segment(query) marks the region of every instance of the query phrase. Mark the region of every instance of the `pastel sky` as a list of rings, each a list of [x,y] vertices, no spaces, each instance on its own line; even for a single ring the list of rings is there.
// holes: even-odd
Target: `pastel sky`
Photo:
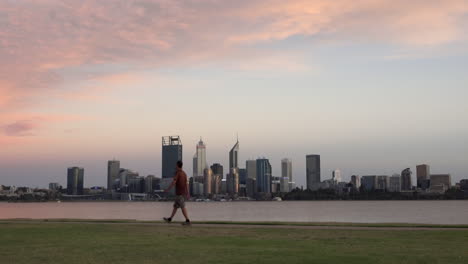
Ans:
[[[340,168],[347,180],[353,174],[390,175],[421,163],[431,164],[432,173],[451,173],[454,181],[468,176],[468,0],[332,0],[224,0],[115,0],[111,1],[69,0],[1,0],[0,8],[0,184],[46,187],[50,181],[66,185],[66,167],[75,165],[85,167],[85,186],[106,185],[106,160],[118,158],[123,166],[144,174],[161,174],[161,136],[180,135],[184,144],[184,159],[187,171],[192,172],[191,160],[200,135],[207,144],[207,160],[228,165],[228,152],[239,132],[241,160],[260,157],[270,158],[275,176],[280,174],[280,160],[285,157],[292,159],[294,177],[299,186],[305,184],[305,154],[322,154],[322,179],[330,178],[332,169]]]

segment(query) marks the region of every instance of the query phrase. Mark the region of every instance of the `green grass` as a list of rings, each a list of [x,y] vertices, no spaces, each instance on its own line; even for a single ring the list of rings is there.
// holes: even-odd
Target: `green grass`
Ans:
[[[0,226],[0,263],[30,264],[41,263],[110,263],[114,264],[125,263],[286,263],[462,263],[468,263],[468,230],[420,230],[416,231],[402,230],[322,230],[275,228],[234,228],[221,225],[214,227],[183,227],[177,224],[167,225],[151,225],[132,223],[115,222],[111,224],[95,222],[79,223],[44,223],[31,221],[27,223],[1,221]]]

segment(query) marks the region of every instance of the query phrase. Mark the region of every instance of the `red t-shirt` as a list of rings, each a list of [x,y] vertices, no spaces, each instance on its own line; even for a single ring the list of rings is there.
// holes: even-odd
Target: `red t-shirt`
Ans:
[[[176,182],[175,186],[176,190],[176,195],[187,195],[187,176],[185,172],[181,169],[177,169],[176,175],[175,175],[174,179]]]

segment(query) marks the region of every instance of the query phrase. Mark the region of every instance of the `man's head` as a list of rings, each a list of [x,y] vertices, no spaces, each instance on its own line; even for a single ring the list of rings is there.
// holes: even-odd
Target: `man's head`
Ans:
[[[181,169],[183,166],[183,162],[182,161],[178,161],[176,165],[178,169],[179,167]]]

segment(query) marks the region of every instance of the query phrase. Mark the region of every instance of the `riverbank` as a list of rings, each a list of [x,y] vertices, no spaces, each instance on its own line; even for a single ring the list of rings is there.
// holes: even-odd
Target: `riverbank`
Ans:
[[[302,228],[296,228],[298,223],[243,223],[239,222],[209,223],[197,223],[190,227],[184,227],[179,224],[164,224],[157,222],[147,222],[123,220],[114,220],[84,221],[70,219],[62,221],[48,220],[0,220],[0,260],[4,263],[40,263],[83,263],[266,263],[456,263],[468,263],[468,229],[463,230],[437,227],[421,229],[415,226],[397,224],[401,228],[415,228],[411,230],[388,229],[396,226],[365,228],[360,224],[352,224],[320,223],[303,223]],[[306,227],[321,227],[317,229],[310,229]],[[334,226],[343,229],[330,229]],[[365,229],[354,229],[357,226]]]

